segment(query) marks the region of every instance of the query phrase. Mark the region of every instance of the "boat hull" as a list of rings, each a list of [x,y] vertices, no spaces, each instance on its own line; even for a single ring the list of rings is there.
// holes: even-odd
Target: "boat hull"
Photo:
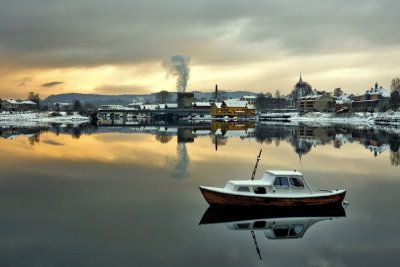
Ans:
[[[211,205],[221,205],[244,206],[280,206],[284,207],[303,206],[311,206],[328,205],[336,203],[341,203],[344,199],[346,191],[344,191],[337,194],[331,194],[323,196],[307,197],[290,197],[286,198],[282,197],[267,197],[269,196],[262,197],[246,196],[227,193],[217,192],[206,188],[200,187],[200,190],[207,202]]]

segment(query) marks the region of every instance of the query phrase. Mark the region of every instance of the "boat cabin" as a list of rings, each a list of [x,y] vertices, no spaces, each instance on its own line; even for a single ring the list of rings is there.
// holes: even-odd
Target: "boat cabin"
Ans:
[[[266,238],[271,239],[283,239],[302,238],[308,228],[309,228],[316,223],[334,218],[332,217],[306,217],[302,218],[286,218],[264,219],[252,220],[226,224],[227,228],[231,230],[262,230]]]
[[[293,194],[302,193],[311,193],[312,191],[304,179],[302,173],[296,171],[277,171],[269,170],[271,171],[266,171],[260,180],[231,180],[226,184],[225,189],[231,191],[241,193],[257,194],[261,195],[265,194],[278,192],[283,193],[295,193]]]

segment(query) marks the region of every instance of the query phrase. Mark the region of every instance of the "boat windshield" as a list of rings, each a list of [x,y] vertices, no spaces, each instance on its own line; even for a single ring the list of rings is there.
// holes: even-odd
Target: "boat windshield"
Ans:
[[[302,181],[296,178],[290,178],[289,181],[290,181],[290,185],[292,188],[299,189],[304,188],[304,185]]]
[[[276,177],[274,182],[274,186],[277,188],[284,189],[288,189],[289,187],[289,182],[287,177]]]

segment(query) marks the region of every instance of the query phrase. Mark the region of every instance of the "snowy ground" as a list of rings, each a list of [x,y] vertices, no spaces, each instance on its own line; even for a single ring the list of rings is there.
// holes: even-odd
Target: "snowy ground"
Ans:
[[[42,125],[48,123],[70,123],[77,124],[90,121],[90,117],[84,117],[75,112],[73,115],[67,115],[66,112],[59,112],[60,116],[55,116],[53,112],[26,112],[20,113],[12,112],[14,113],[6,112],[2,112],[0,115],[0,125],[12,125],[23,126]]]
[[[389,111],[382,113],[361,113],[363,112],[355,113],[347,113],[341,114],[331,113],[311,112],[303,114],[300,114],[296,112],[290,113],[276,113],[276,117],[280,117],[284,115],[291,116],[287,119],[293,122],[306,122],[327,123],[350,124],[355,124],[374,125],[376,120],[383,120],[388,121],[388,124],[392,124],[395,126],[400,126],[400,112]],[[275,114],[268,113],[267,115],[272,118]]]

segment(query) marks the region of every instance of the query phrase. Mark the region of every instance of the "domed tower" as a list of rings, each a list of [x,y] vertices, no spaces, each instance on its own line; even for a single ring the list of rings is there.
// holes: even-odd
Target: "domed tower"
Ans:
[[[302,79],[301,73],[300,71],[300,76],[299,80],[296,84],[294,89],[293,90],[290,95],[294,102],[293,104],[295,105],[295,102],[296,104],[298,98],[309,95],[312,95],[313,93],[311,85],[306,82],[305,83]]]

